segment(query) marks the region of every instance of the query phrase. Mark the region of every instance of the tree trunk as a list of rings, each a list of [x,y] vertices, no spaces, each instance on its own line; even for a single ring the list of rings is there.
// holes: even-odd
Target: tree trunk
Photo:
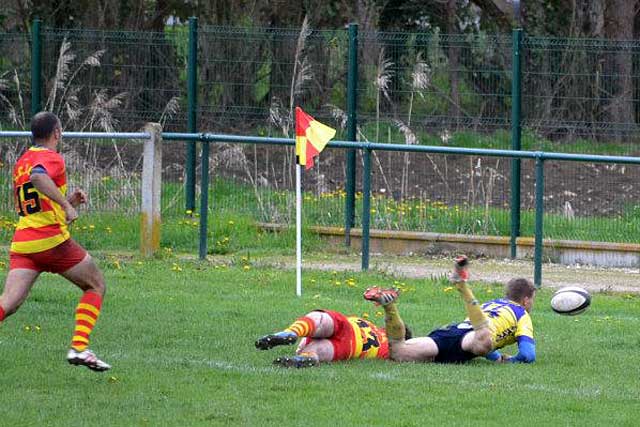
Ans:
[[[612,123],[635,124],[634,115],[632,73],[632,52],[628,49],[621,49],[613,53],[609,59],[610,63],[611,77],[610,88],[611,98],[608,108],[609,118]],[[634,19],[637,0],[611,0],[607,5],[605,13],[605,32],[608,38],[616,40],[633,40]]]
[[[456,10],[457,10],[456,0],[448,0],[446,5],[447,23],[447,32],[451,37],[449,41],[448,54],[449,75],[450,85],[450,94],[451,102],[449,110],[449,115],[453,117],[456,124],[456,129],[461,114],[460,109],[459,78],[458,72],[460,52],[459,41],[457,38],[458,30]]]

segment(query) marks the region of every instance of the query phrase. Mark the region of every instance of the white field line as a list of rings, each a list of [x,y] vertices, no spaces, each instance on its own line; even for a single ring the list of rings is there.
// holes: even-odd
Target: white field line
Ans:
[[[429,384],[451,385],[475,389],[479,387],[486,389],[496,389],[512,391],[518,393],[525,389],[534,392],[538,392],[560,396],[569,396],[596,399],[604,397],[609,399],[626,400],[636,400],[640,402],[640,391],[636,390],[619,389],[613,388],[608,389],[599,385],[582,385],[578,387],[560,387],[548,384],[538,383],[532,383],[526,384],[509,382],[469,381],[452,376],[448,378],[426,378]],[[272,366],[259,367],[246,364],[237,364],[230,361],[210,359],[187,359],[167,357],[145,358],[145,361],[156,364],[160,363],[173,364],[183,366],[187,364],[209,368],[220,371],[229,371],[247,374],[273,374],[280,375],[284,368]],[[403,383],[409,381],[396,373],[388,372],[375,372],[368,375],[371,380],[377,381]],[[328,372],[324,369],[321,373],[329,379],[336,376],[335,372]],[[121,354],[118,359],[130,359],[127,355]]]

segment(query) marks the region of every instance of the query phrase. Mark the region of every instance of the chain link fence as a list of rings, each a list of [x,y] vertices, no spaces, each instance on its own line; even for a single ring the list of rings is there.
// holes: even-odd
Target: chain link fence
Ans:
[[[601,154],[634,155],[637,151],[638,88],[638,42],[523,37],[518,45],[513,35],[361,32],[358,36],[357,101],[358,139],[379,142],[509,149],[511,142],[514,77],[522,78],[522,149]],[[197,94],[187,93],[189,28],[180,25],[159,33],[42,29],[43,105],[62,116],[66,129],[136,131],[147,121],[160,121],[166,131],[186,131],[189,96],[195,97],[198,131],[280,137],[294,135],[292,106],[299,105],[320,121],[338,129],[337,139],[345,138],[349,39],[347,30],[204,27],[197,32]],[[391,229],[508,235],[511,171],[508,159],[382,152],[372,153],[373,227]],[[547,237],[630,241],[640,195],[635,167],[551,162],[546,184],[549,219],[545,219]],[[294,150],[285,147],[214,143],[211,161],[211,210],[243,211],[261,221],[291,223],[294,210]],[[304,174],[306,223],[344,226],[345,150],[327,150],[322,153],[318,166]],[[140,154],[134,144],[104,141],[91,148],[79,144],[73,149],[87,157],[101,160],[85,172],[103,183],[96,185],[96,211],[129,204],[124,193],[113,192],[108,185],[123,191]],[[27,118],[30,104],[29,37],[23,34],[0,34],[0,95]],[[174,142],[165,145],[163,210],[177,215],[184,211],[185,144]],[[523,160],[521,183],[522,235],[532,235],[533,166]],[[17,129],[27,124],[8,108],[0,108],[0,128]],[[3,175],[15,149],[2,145]],[[514,76],[513,65],[514,49],[521,55],[521,75]],[[356,227],[361,223],[360,204],[356,208]]]

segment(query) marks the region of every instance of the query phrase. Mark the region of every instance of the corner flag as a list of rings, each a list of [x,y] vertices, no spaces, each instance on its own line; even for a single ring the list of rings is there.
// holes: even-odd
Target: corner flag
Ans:
[[[317,121],[311,116],[304,112],[300,107],[296,107],[295,113],[296,131],[296,163],[303,166],[308,170],[315,164],[313,158],[319,154],[336,134],[336,130]]]
[[[296,269],[296,292],[297,296],[302,296],[302,237],[301,233],[302,227],[302,187],[301,183],[302,165],[308,170],[315,164],[313,158],[319,154],[336,134],[336,130],[317,121],[312,117],[304,112],[300,107],[296,107],[295,112],[296,134],[295,144],[296,160]]]

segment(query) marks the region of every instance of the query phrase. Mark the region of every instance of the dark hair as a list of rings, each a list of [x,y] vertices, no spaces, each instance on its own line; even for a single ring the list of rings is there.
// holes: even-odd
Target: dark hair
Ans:
[[[50,112],[40,112],[33,116],[31,123],[31,130],[33,138],[38,140],[41,139],[47,139],[53,134],[54,130],[60,126],[60,121],[56,115]]]
[[[525,278],[514,278],[507,283],[505,293],[507,298],[513,301],[518,302],[522,302],[525,297],[532,297],[536,289],[532,282]]]

